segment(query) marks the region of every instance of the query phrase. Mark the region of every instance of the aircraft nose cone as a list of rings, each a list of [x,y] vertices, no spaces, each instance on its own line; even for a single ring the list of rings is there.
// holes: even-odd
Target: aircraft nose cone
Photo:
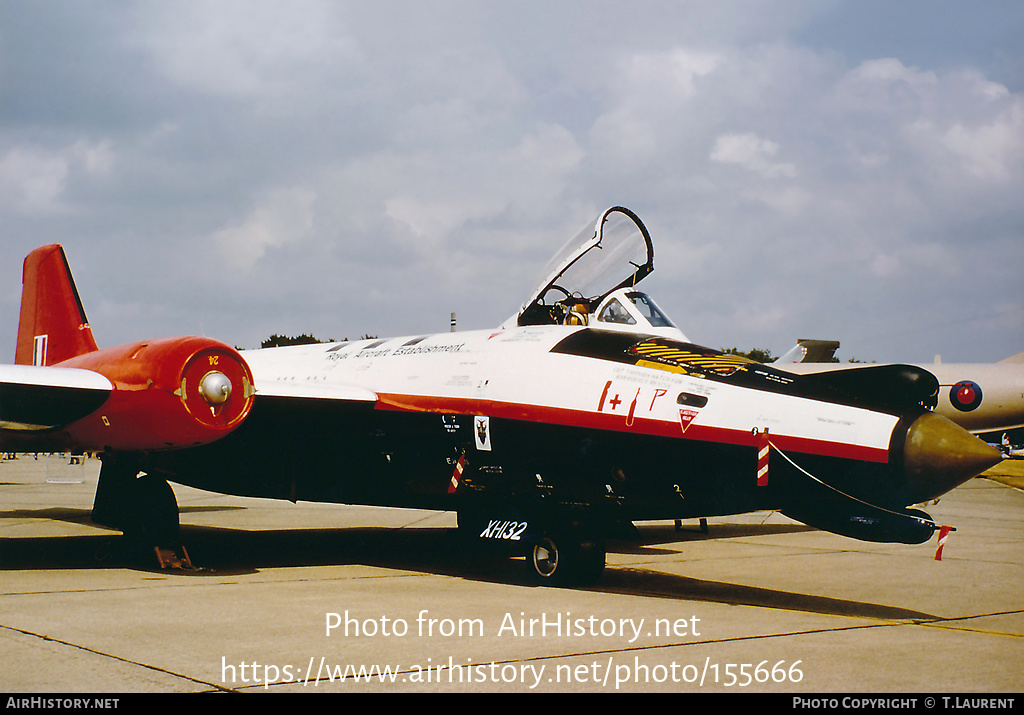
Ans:
[[[918,502],[935,498],[1002,461],[1001,452],[947,419],[930,411],[914,421],[908,431],[904,446],[904,465],[908,483],[915,497],[913,501]]]

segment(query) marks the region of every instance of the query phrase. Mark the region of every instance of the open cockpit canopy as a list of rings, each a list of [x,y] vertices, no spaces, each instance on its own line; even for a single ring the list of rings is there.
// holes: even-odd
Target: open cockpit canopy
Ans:
[[[631,210],[621,207],[613,207],[606,210],[562,247],[545,268],[543,276],[517,314],[504,325],[533,325],[556,324],[587,325],[609,329],[670,334],[673,338],[683,336],[647,295],[634,290],[635,285],[653,271],[653,245],[647,228]]]

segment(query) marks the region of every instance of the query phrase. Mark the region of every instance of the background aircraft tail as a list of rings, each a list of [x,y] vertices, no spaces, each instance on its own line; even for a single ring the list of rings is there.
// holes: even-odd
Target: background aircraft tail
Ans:
[[[834,354],[841,344],[837,341],[806,339],[798,339],[796,346],[778,358],[775,362],[779,364],[790,364],[802,362],[807,363],[823,363],[836,362]]]
[[[23,289],[15,364],[49,366],[98,349],[76,287],[62,246],[54,244],[35,249],[25,260],[23,271]]]

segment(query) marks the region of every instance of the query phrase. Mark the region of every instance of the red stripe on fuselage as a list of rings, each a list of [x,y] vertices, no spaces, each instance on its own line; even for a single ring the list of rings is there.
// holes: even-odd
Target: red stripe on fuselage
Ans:
[[[481,399],[378,393],[377,409],[397,411],[448,414],[483,415],[500,418],[591,429],[614,431],[697,441],[704,441],[754,447],[758,445],[757,435],[748,430],[702,425],[697,417],[683,433],[678,420],[667,421],[636,417],[628,425],[626,416],[607,413]],[[884,463],[889,461],[888,449],[773,433],[771,442],[780,450],[862,461]]]

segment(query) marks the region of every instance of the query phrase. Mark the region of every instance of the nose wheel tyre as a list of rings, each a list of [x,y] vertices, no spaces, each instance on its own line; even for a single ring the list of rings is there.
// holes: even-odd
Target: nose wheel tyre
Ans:
[[[571,531],[571,532],[548,532],[534,546],[531,552],[531,561],[535,575],[541,582],[559,586],[568,585],[590,585],[597,581],[604,569],[606,553],[603,540],[593,534]]]

